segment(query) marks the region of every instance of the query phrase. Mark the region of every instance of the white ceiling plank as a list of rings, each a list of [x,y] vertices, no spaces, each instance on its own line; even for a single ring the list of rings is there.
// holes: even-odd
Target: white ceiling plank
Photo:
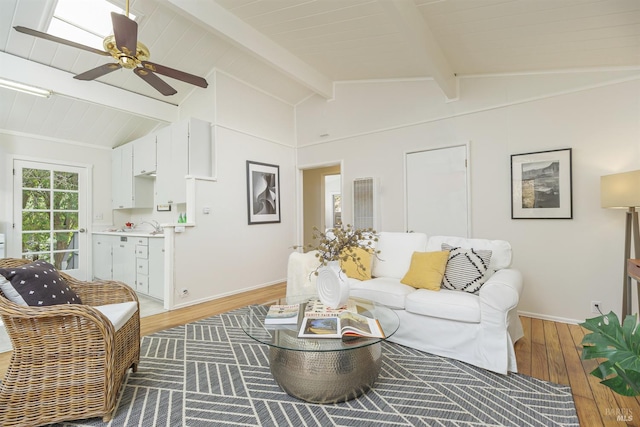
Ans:
[[[414,50],[417,59],[421,61],[447,98],[456,99],[458,94],[456,77],[440,46],[416,7],[413,0],[394,1],[378,0],[380,5],[388,14],[391,21],[395,23],[396,27],[410,47]]]
[[[333,98],[333,84],[331,80],[285,49],[231,13],[214,2],[195,2],[187,0],[167,0],[183,13],[190,15],[194,19],[206,26],[215,32],[270,64],[281,72],[326,98]]]
[[[139,116],[147,117],[166,122],[173,122],[179,120],[179,110],[177,106],[134,94],[128,91],[104,85],[98,82],[83,82],[74,80],[72,74],[8,54],[0,51],[0,77],[26,84],[42,87],[44,85],[55,93],[107,106]],[[47,76],[46,82],[42,78],[43,74]]]

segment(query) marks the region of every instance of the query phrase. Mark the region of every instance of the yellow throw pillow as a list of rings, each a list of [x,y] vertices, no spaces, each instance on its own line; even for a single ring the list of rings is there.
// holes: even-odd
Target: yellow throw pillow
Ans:
[[[347,276],[359,280],[367,280],[371,279],[371,253],[367,250],[363,248],[353,248],[352,252],[348,250],[343,250],[340,262],[342,271],[345,271]],[[359,268],[352,256],[354,255],[358,258],[360,263],[365,267],[363,268]],[[349,257],[346,261],[343,259],[345,254]]]
[[[421,288],[430,290],[439,291],[448,261],[449,251],[438,251],[434,252],[415,252],[413,253],[409,270],[402,279],[401,283],[417,288]]]

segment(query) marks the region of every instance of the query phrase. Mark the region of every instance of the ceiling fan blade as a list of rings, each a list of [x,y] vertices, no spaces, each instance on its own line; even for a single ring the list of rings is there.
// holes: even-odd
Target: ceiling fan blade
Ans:
[[[142,61],[141,64],[147,69],[160,74],[195,85],[203,88],[207,88],[208,84],[204,78],[200,77],[181,71],[157,64],[145,61]]]
[[[157,90],[162,94],[166,96],[175,95],[177,91],[149,70],[141,67],[136,67],[133,71],[141,78]]]
[[[41,38],[73,47],[84,50],[101,55],[106,56],[110,56],[110,53],[88,46],[84,45],[65,39],[42,32],[28,28],[20,26],[15,26],[14,29],[19,32]]]
[[[116,40],[116,44],[119,50],[128,55],[135,56],[137,48],[137,35],[138,27],[137,23],[126,16],[118,13],[112,12],[111,14],[115,40]]]
[[[93,80],[97,78],[107,74],[123,67],[117,63],[109,63],[95,68],[74,76],[74,79],[83,80]]]

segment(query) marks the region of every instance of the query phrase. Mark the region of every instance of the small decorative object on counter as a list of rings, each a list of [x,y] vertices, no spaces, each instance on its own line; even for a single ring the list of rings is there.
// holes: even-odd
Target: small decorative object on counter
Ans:
[[[132,229],[134,225],[132,222],[127,222],[126,221],[125,226],[127,229]]]

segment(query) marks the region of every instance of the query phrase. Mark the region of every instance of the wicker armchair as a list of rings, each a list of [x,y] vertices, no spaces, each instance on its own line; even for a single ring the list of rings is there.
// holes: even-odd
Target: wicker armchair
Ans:
[[[102,417],[105,422],[111,420],[115,412],[118,395],[129,367],[136,371],[140,356],[140,321],[138,299],[134,291],[124,283],[109,281],[81,282],[60,271],[62,276],[83,301],[83,305],[58,305],[43,307],[22,306],[9,301],[0,291],[0,315],[13,345],[13,351],[9,367],[0,386],[0,426],[34,426],[69,420]],[[117,331],[104,314],[92,307],[135,300],[138,305],[136,313]],[[13,267],[28,263],[28,259],[0,259],[0,267]]]

